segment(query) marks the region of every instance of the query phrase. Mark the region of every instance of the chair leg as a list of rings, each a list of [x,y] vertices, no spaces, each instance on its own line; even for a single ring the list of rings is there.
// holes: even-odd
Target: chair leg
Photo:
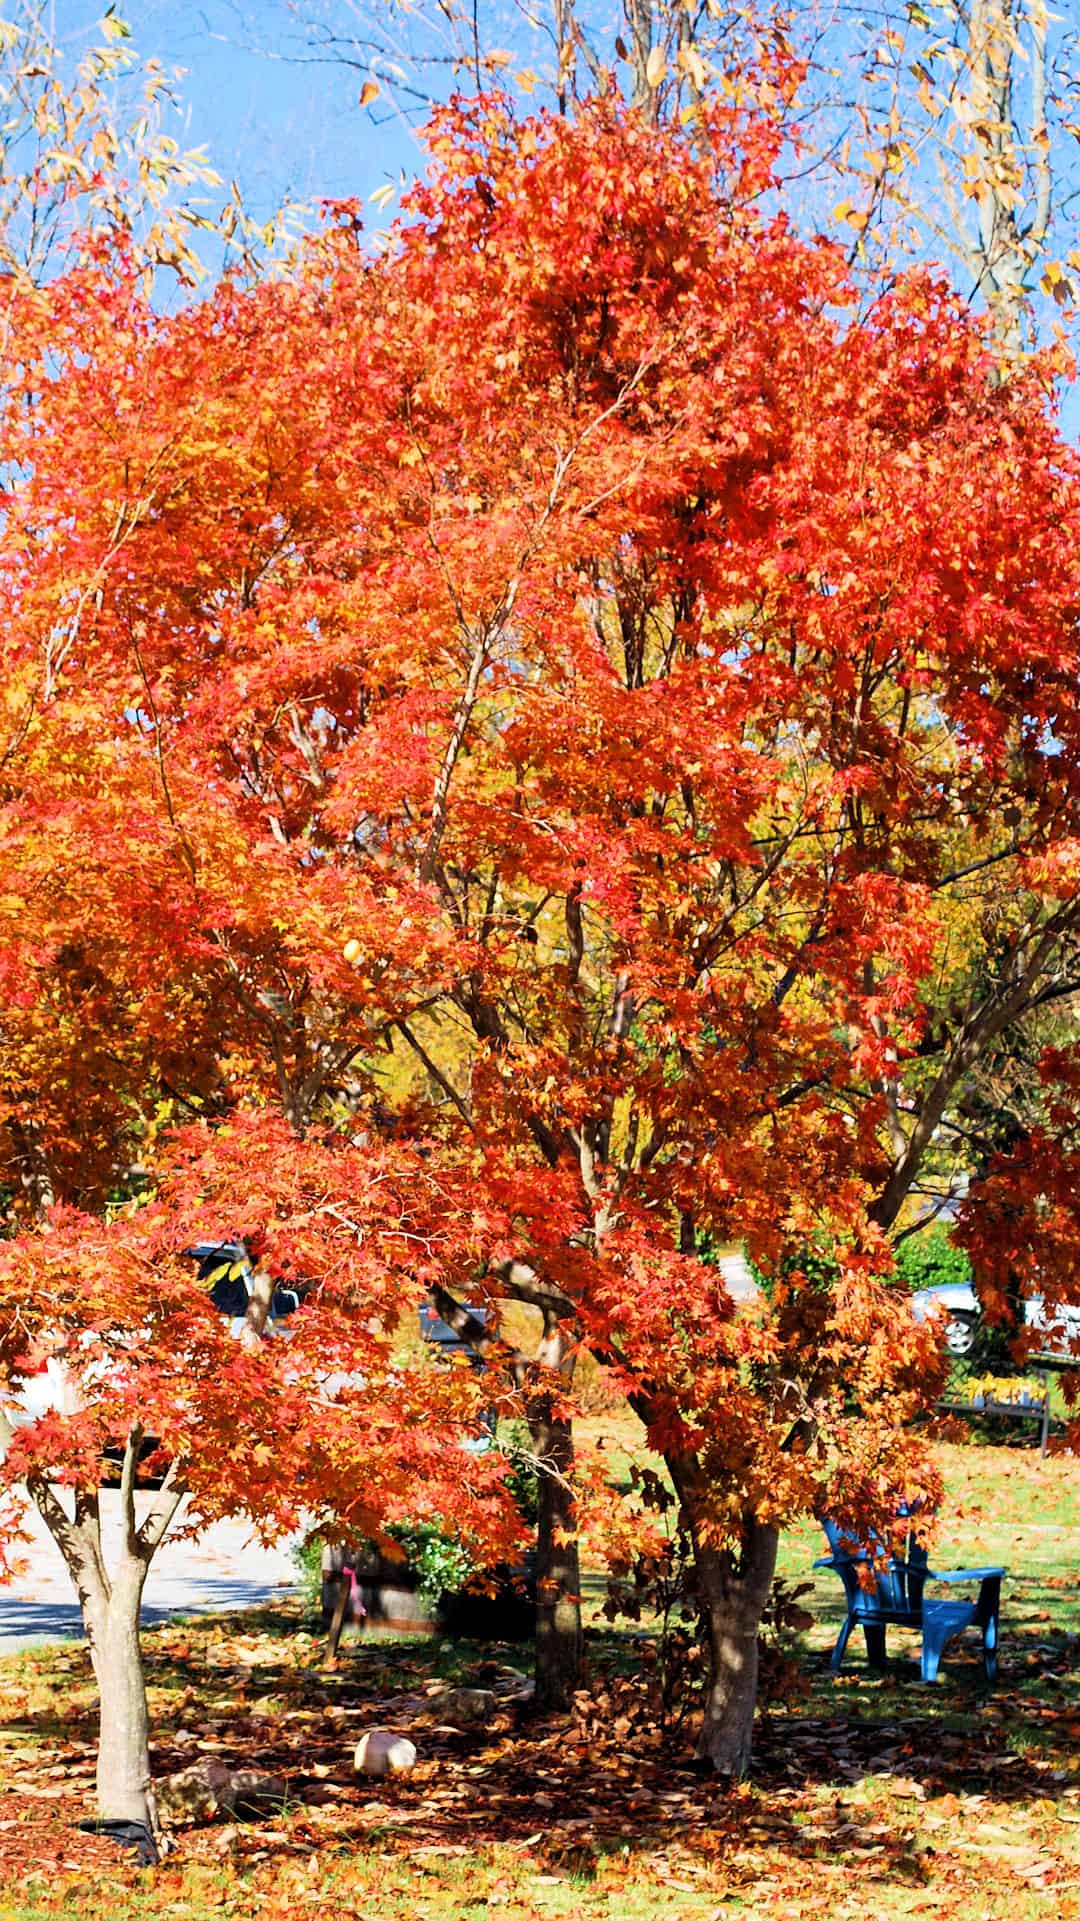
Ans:
[[[983,1627],[983,1666],[985,1678],[990,1682],[996,1678],[998,1663],[998,1617],[996,1611],[990,1617]]]
[[[830,1659],[830,1666],[833,1673],[839,1672],[853,1625],[853,1617],[849,1614],[845,1619]]]
[[[921,1673],[923,1682],[931,1683],[937,1680],[941,1656],[948,1636],[933,1624],[927,1624],[924,1619],[921,1661]]]
[[[882,1623],[864,1622],[864,1633],[866,1642],[868,1665],[878,1671],[887,1669],[886,1628]]]

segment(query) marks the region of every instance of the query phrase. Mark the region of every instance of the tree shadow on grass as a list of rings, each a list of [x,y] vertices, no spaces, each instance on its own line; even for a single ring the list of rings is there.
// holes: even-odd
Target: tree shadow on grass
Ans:
[[[725,1863],[755,1850],[793,1869],[830,1852],[864,1862],[869,1877],[915,1881],[925,1874],[918,1824],[947,1798],[1054,1805],[1077,1779],[1065,1765],[1076,1720],[1076,1650],[1070,1637],[1014,1636],[998,1690],[983,1686],[975,1659],[960,1653],[936,1688],[925,1688],[902,1660],[879,1679],[857,1662],[835,1682],[823,1654],[808,1655],[809,1698],[767,1710],[760,1719],[751,1787],[733,1790],[695,1767],[686,1744],[672,1752],[661,1744],[627,1637],[589,1635],[590,1689],[578,1715],[558,1721],[530,1720],[527,1706],[503,1700],[487,1725],[454,1729],[425,1710],[425,1688],[439,1679],[488,1685],[522,1666],[521,1648],[423,1642],[356,1644],[330,1672],[313,1637],[297,1649],[297,1615],[239,1623],[194,1621],[148,1636],[149,1679],[159,1701],[153,1743],[155,1775],[166,1777],[208,1752],[232,1767],[251,1766],[286,1776],[288,1811],[278,1822],[238,1832],[232,1844],[236,1866],[264,1857],[267,1845],[298,1855],[379,1848],[444,1855],[504,1845],[564,1876],[600,1875],[613,1860],[651,1854]],[[415,1740],[421,1757],[415,1773],[382,1781],[356,1775],[352,1755],[361,1734],[376,1724],[400,1728]],[[55,1688],[40,1763],[43,1779],[61,1741],[72,1758],[72,1788],[94,1746],[85,1711],[65,1719],[65,1693]],[[16,1710],[0,1724],[10,1736],[41,1740],[42,1716]],[[64,1664],[81,1675],[86,1650],[64,1649]],[[197,1833],[180,1838],[181,1851],[202,1846]]]

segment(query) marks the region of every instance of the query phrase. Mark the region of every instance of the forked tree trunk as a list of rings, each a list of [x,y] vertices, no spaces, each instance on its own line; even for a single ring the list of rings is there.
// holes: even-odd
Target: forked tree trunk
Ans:
[[[572,1489],[573,1445],[571,1424],[538,1414],[531,1424],[533,1442],[539,1465],[539,1487],[537,1539],[537,1622],[535,1671],[537,1704],[543,1711],[568,1711],[579,1680],[582,1644],[579,1554],[575,1506]]]
[[[69,1515],[51,1484],[42,1477],[28,1477],[26,1487],[64,1559],[78,1596],[100,1698],[100,1734],[96,1781],[99,1820],[143,1824],[157,1840],[159,1828],[150,1774],[148,1718],[139,1629],[142,1591],[152,1558],[171,1524],[183,1495],[180,1462],[173,1463],[142,1525],[137,1525],[134,1496],[136,1469],[144,1432],[136,1426],[129,1435],[120,1479],[121,1539],[111,1574],[102,1552],[99,1488],[75,1488],[74,1515]],[[0,1446],[9,1445],[13,1430],[0,1411]]]

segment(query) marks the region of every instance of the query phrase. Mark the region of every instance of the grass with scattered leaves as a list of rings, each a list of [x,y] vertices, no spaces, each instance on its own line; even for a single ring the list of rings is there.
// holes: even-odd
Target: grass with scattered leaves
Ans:
[[[666,1753],[640,1705],[632,1639],[593,1624],[588,1635],[589,1695],[574,1718],[538,1723],[510,1698],[524,1650],[422,1642],[353,1642],[332,1671],[296,1612],[171,1623],[146,1633],[156,1772],[166,1775],[207,1754],[284,1773],[290,1786],[286,1809],[271,1820],[187,1829],[162,1867],[142,1872],[74,1824],[90,1810],[94,1729],[92,1676],[81,1645],[37,1649],[0,1663],[0,1921],[145,1921],[165,1915],[181,1921],[291,1921],[324,1914],[364,1921],[645,1921],[655,1915],[724,1921],[937,1917],[942,1921],[1056,1921],[1080,1916],[1080,1522],[1076,1463],[1008,1447],[945,1449],[950,1504],[931,1560],[940,1566],[1006,1563],[1001,1677],[987,1689],[971,1646],[952,1643],[937,1687],[920,1685],[915,1637],[897,1633],[889,1673],[870,1676],[854,1639],[843,1674],[834,1681],[826,1661],[841,1618],[839,1582],[816,1575],[815,1624],[796,1644],[802,1683],[760,1716],[753,1780],[731,1791],[701,1775],[687,1755]],[[413,1729],[421,1757],[413,1773],[384,1782],[354,1776],[351,1752],[362,1729],[381,1723]],[[502,1704],[487,1726],[454,1731],[424,1711],[437,1678],[494,1685]],[[784,1539],[781,1572],[804,1578],[823,1543],[807,1528]],[[599,1577],[589,1576],[594,1620]]]

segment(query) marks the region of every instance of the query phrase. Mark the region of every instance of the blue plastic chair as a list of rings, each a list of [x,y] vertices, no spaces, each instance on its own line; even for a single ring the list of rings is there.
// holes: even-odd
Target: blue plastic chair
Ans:
[[[832,1672],[839,1672],[853,1627],[863,1627],[869,1665],[877,1670],[886,1666],[886,1630],[892,1624],[920,1629],[922,1640],[921,1671],[924,1682],[935,1681],[946,1642],[971,1625],[981,1629],[983,1672],[992,1681],[997,1671],[1001,1579],[1007,1570],[1002,1567],[985,1567],[941,1573],[929,1568],[926,1553],[909,1531],[903,1559],[893,1553],[875,1567],[873,1587],[865,1588],[860,1584],[858,1570],[880,1560],[841,1530],[837,1523],[823,1517],[822,1524],[832,1552],[814,1563],[815,1568],[828,1568],[842,1578],[848,1611],[831,1657]],[[979,1580],[978,1599],[938,1599],[924,1595],[926,1582],[953,1584]]]

